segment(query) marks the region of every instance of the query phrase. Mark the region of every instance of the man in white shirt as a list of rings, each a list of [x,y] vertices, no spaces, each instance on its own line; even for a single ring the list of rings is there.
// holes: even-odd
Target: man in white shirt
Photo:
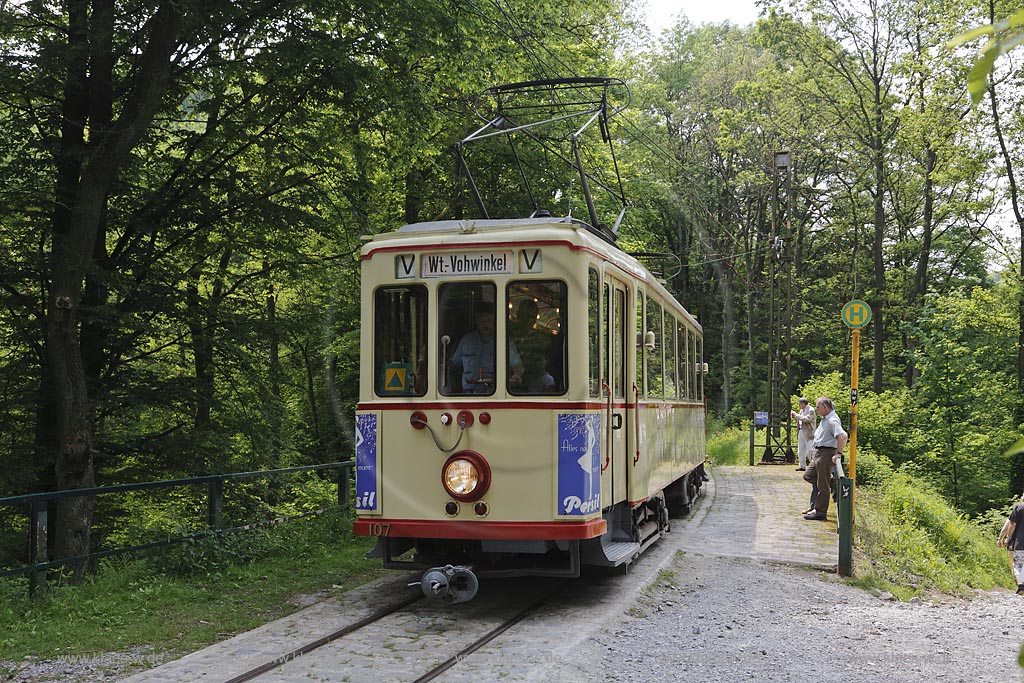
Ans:
[[[819,397],[816,401],[816,411],[822,418],[814,434],[814,450],[812,460],[803,476],[804,480],[817,487],[813,509],[803,516],[807,520],[825,520],[831,493],[829,484],[832,466],[841,456],[848,439],[848,434],[842,427],[840,419],[835,412],[832,400],[827,397]]]

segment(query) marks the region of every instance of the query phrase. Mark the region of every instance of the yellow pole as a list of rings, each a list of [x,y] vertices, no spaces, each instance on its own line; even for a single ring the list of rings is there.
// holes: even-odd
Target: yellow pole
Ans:
[[[858,402],[859,348],[860,330],[855,328],[852,332],[852,366],[851,389],[851,410],[849,444],[850,453],[849,470],[849,477],[855,480],[856,470],[856,450],[857,428]]]
[[[852,329],[852,365],[851,388],[851,409],[849,439],[849,447],[850,455],[848,476],[853,482],[853,493],[855,497],[856,483],[856,454],[858,407],[859,347],[860,329]],[[851,520],[853,515],[851,509]]]

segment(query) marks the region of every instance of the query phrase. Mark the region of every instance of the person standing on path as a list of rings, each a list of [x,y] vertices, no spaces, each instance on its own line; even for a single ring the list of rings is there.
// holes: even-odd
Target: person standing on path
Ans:
[[[802,397],[798,400],[799,412],[791,411],[792,417],[797,421],[798,429],[798,458],[799,466],[797,471],[805,471],[809,462],[810,453],[812,449],[816,424],[815,410],[810,407],[807,398]]]
[[[1024,515],[1024,493],[1019,501],[1013,508],[999,533],[997,541],[997,547],[1004,547],[1008,550],[1011,561],[1013,574],[1018,585],[1016,595],[1024,595],[1024,526],[1021,522]]]
[[[803,516],[807,520],[825,520],[831,494],[829,482],[832,466],[841,456],[848,439],[848,434],[842,427],[841,422],[834,409],[834,405],[831,399],[823,396],[816,399],[816,412],[822,418],[815,431],[813,443],[814,449],[811,463],[805,471],[803,478],[817,488],[813,508]]]

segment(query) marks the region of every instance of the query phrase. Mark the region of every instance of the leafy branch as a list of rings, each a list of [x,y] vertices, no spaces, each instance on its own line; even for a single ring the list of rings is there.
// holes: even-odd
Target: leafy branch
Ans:
[[[955,47],[974,40],[982,36],[990,36],[989,40],[982,49],[980,56],[971,69],[968,75],[968,90],[975,106],[980,102],[985,93],[988,76],[992,72],[996,59],[1024,42],[1024,10],[1020,10],[996,23],[979,26],[959,35],[949,43],[949,47]]]

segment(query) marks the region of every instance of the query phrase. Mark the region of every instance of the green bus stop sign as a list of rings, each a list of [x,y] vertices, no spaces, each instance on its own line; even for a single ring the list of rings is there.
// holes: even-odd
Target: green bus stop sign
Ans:
[[[851,329],[859,329],[869,324],[871,320],[872,315],[870,306],[866,302],[859,300],[852,300],[844,305],[842,312],[842,318],[844,323]]]

